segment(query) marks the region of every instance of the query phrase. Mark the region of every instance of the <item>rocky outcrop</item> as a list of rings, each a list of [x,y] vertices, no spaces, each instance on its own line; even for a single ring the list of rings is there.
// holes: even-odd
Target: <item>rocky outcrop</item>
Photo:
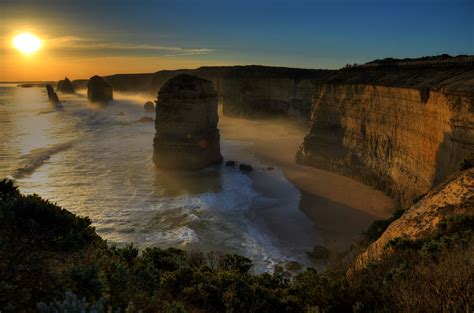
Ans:
[[[471,93],[452,92],[427,88],[412,88],[357,84],[332,84],[319,85],[314,93],[311,117],[311,128],[297,155],[297,162],[337,172],[358,178],[387,192],[394,197],[403,209],[413,204],[413,199],[423,194],[442,181],[458,167],[459,163],[468,158],[474,153],[474,116],[473,97]]]
[[[64,80],[60,80],[58,83],[57,87],[57,91],[64,93],[75,93],[74,87],[73,86],[70,80],[66,77],[65,76]]]
[[[153,102],[149,101],[144,104],[144,110],[148,112],[152,112],[155,111],[155,106]]]
[[[46,87],[48,98],[50,103],[56,105],[60,104],[59,98],[58,97],[56,93],[51,85],[47,84]]]
[[[149,117],[142,117],[137,121],[143,123],[152,122],[154,121],[153,118]]]
[[[103,102],[105,103],[109,101],[113,100],[113,92],[112,88],[102,77],[98,76],[94,76],[90,78],[90,79],[87,85],[88,90],[87,91],[87,95],[89,100],[93,102]]]
[[[188,170],[203,168],[210,165],[222,162],[222,157],[220,153],[220,138],[217,126],[218,121],[217,106],[217,94],[211,82],[191,75],[181,74],[169,80],[159,91],[156,112],[153,162],[159,168],[184,169]]]
[[[358,257],[359,265],[365,265],[368,261],[380,259],[384,253],[389,253],[385,247],[392,239],[398,238],[402,238],[414,240],[432,235],[436,230],[440,221],[450,216],[464,214],[474,214],[474,168],[455,174],[446,181],[431,191],[415,204],[408,209],[402,216],[390,224],[389,226],[379,238],[369,246],[367,250]]]

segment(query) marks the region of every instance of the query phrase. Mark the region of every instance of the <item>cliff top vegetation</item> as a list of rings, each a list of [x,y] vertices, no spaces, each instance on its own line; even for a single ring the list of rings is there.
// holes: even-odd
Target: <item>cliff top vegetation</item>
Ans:
[[[239,255],[195,252],[173,249],[148,248],[141,251],[132,246],[122,248],[110,247],[95,232],[88,218],[79,217],[35,195],[22,195],[10,181],[0,181],[0,309],[4,312],[104,312],[108,311],[179,312],[407,312],[470,311],[472,307],[472,279],[474,252],[472,241],[473,216],[453,216],[443,222],[435,234],[419,240],[398,239],[390,243],[392,253],[362,269],[356,270],[351,260],[340,260],[323,272],[307,269],[293,277],[281,268],[277,268],[273,274],[268,273],[257,275],[251,273],[252,261]]]

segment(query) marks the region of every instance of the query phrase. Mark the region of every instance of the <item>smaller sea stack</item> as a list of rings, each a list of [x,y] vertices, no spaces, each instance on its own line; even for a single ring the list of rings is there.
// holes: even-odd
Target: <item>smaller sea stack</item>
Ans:
[[[220,137],[217,125],[218,121],[217,104],[217,93],[210,81],[186,74],[181,74],[167,81],[158,94],[158,99],[156,107],[156,112],[153,162],[157,167],[174,169],[191,170],[203,168],[215,164],[221,163],[223,159],[220,152]]]
[[[144,110],[148,112],[152,112],[155,111],[155,106],[153,102],[149,101],[144,104]]]
[[[93,102],[107,102],[113,100],[113,91],[111,86],[101,77],[96,75],[90,78],[86,88],[88,88],[87,95],[89,100]]]
[[[57,87],[57,91],[58,91],[62,93],[75,93],[74,87],[73,86],[70,80],[66,77],[65,76],[64,80],[60,80],[58,83]]]
[[[58,97],[56,93],[51,85],[47,84],[46,87],[47,92],[48,96],[49,102],[55,105],[60,104],[59,98]]]

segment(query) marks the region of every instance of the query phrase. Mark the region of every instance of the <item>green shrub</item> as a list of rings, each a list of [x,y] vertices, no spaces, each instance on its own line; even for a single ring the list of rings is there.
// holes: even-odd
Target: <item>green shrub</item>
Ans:
[[[189,252],[178,249],[147,248],[141,252],[131,245],[121,248],[109,247],[95,233],[88,219],[79,217],[39,197],[21,195],[13,184],[4,180],[0,185],[0,216],[2,223],[0,230],[0,312],[26,311],[53,312],[140,312],[306,312],[437,312],[441,306],[444,311],[472,311],[472,286],[474,250],[471,243],[474,218],[469,215],[451,217],[441,222],[434,235],[416,240],[398,238],[387,244],[387,254],[380,260],[360,269],[350,260],[344,260],[321,272],[309,268],[293,277],[282,268],[277,266],[273,274],[251,275],[252,262],[247,258],[232,254]]]

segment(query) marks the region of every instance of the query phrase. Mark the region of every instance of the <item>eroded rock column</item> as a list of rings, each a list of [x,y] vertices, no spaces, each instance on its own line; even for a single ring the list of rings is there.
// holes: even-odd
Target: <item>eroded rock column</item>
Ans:
[[[56,105],[60,103],[59,99],[57,95],[54,91],[53,87],[51,85],[47,84],[46,87],[48,98],[51,104],[52,104]]]
[[[74,87],[73,86],[70,80],[66,77],[65,76],[64,80],[60,80],[58,83],[57,87],[57,91],[64,93],[75,93]]]
[[[175,169],[183,169],[187,170],[198,169],[222,162],[222,157],[220,151],[220,137],[217,125],[218,121],[217,104],[217,93],[210,81],[186,74],[181,74],[167,81],[158,94],[158,101],[156,107],[156,112],[153,162],[157,167]]]
[[[113,91],[111,86],[101,77],[96,75],[90,78],[86,88],[88,88],[87,95],[89,100],[93,102],[107,102],[113,100]]]

